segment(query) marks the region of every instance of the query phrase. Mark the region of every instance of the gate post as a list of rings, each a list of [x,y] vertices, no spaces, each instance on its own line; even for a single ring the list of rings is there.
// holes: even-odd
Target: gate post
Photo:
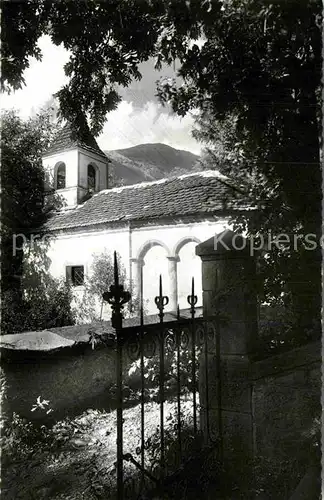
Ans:
[[[236,472],[235,479],[245,476],[247,462],[253,453],[252,388],[249,379],[249,356],[253,350],[257,334],[256,271],[255,260],[251,254],[249,240],[227,230],[196,246],[196,253],[202,260],[203,311],[205,319],[216,325],[217,349],[214,344],[208,347],[208,357],[201,357],[200,384],[199,388],[201,404],[209,409],[209,420],[208,425],[221,443],[221,454],[225,463],[230,465],[230,469]],[[206,434],[206,425],[203,417],[202,422],[203,430]],[[208,401],[204,401],[207,387]]]
[[[123,461],[124,460],[123,449],[123,382],[122,375],[123,371],[122,360],[123,350],[122,327],[123,313],[122,313],[124,305],[129,301],[131,297],[129,292],[124,290],[123,285],[119,283],[119,274],[116,251],[114,251],[114,284],[110,286],[109,291],[102,294],[103,300],[109,303],[112,308],[111,324],[115,330],[116,338],[116,354],[117,358],[116,363],[117,406],[117,490],[117,500],[124,500],[124,494]]]

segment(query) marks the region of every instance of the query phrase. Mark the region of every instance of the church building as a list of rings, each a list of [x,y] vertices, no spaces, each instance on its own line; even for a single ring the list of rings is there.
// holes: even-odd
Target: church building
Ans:
[[[181,310],[188,308],[187,297],[191,290],[191,281],[194,276],[199,307],[202,303],[201,276],[201,260],[195,254],[196,245],[228,228],[228,219],[234,212],[246,209],[241,193],[216,171],[205,171],[110,189],[108,182],[109,159],[90,135],[87,141],[72,141],[68,127],[64,127],[43,158],[44,167],[54,181],[55,189],[65,200],[66,206],[50,218],[46,225],[51,237],[48,255],[51,261],[50,272],[53,277],[70,279],[75,294],[82,294],[85,278],[89,275],[94,257],[104,252],[112,257],[116,249],[126,272],[127,283],[133,298],[142,293],[144,306],[147,314],[155,314],[157,310],[154,299],[158,292],[160,273],[163,280],[163,293],[170,298],[165,311],[175,311],[178,304]],[[102,319],[109,319],[109,308],[103,311]]]

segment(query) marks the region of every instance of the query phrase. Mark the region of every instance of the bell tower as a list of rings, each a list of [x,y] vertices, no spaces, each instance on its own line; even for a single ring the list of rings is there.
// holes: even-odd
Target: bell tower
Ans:
[[[111,161],[99,147],[94,137],[89,133],[86,140],[72,139],[72,133],[69,125],[65,125],[58,133],[50,147],[43,153],[43,164],[44,168],[47,173],[56,192],[61,195],[66,202],[69,208],[84,202],[95,193],[108,188],[108,165]]]

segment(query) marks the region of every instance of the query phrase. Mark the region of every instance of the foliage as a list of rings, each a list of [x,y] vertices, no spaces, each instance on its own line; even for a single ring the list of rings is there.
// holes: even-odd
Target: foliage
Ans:
[[[282,332],[277,331],[276,335],[288,338],[291,332],[297,342],[319,334],[319,269],[318,250],[307,250],[305,243],[305,234],[312,229],[307,225],[313,221],[302,222],[293,207],[288,208],[284,200],[285,195],[278,181],[265,173],[255,159],[247,160],[245,151],[235,132],[236,121],[233,116],[221,123],[214,120],[200,120],[200,130],[195,132],[200,137],[204,137],[209,146],[201,162],[204,168],[215,168],[227,176],[230,184],[234,182],[240,191],[246,194],[250,200],[251,206],[258,208],[257,212],[232,217],[231,221],[235,229],[239,231],[246,230],[248,235],[252,237],[256,248],[263,250],[256,252],[258,264],[258,288],[259,300],[271,306],[273,310],[279,309],[285,312],[286,319],[282,318],[286,324],[282,326]],[[286,234],[290,242],[286,245],[272,244],[279,234]],[[275,314],[271,320],[279,320]],[[296,247],[294,238],[298,235]]]
[[[12,311],[16,309],[17,305],[13,300],[13,294],[9,292],[3,294],[2,303],[2,313],[1,324],[3,334],[12,333],[18,333],[26,331],[42,330],[74,324],[74,316],[70,306],[72,299],[70,289],[63,280],[50,279],[45,290],[43,286],[38,286],[32,290],[32,296],[23,299],[14,316]]]
[[[58,93],[62,116],[70,119],[72,125],[82,133],[86,131],[86,124],[83,118],[85,114],[89,113],[91,133],[96,136],[103,126],[107,112],[116,108],[120,100],[117,90],[118,85],[127,86],[133,79],[139,79],[141,75],[138,69],[138,64],[153,55],[153,49],[158,36],[158,19],[154,20],[154,12],[160,11],[161,7],[150,2],[110,0],[106,2],[98,2],[94,0],[87,2],[80,0],[70,3],[62,1],[52,3],[45,0],[37,3],[31,1],[16,8],[10,2],[4,3],[2,17],[3,22],[2,39],[3,57],[2,86],[6,88],[19,88],[23,82],[23,72],[28,66],[28,55],[40,59],[41,55],[37,46],[37,39],[43,34],[48,34],[56,45],[63,43],[65,48],[71,52],[72,56],[64,69],[70,81]]]
[[[179,72],[186,84],[178,88],[169,84],[159,87],[162,100],[170,99],[175,111],[182,114],[195,107],[202,111],[202,120],[212,121],[206,138],[216,137],[212,129],[216,120],[222,124],[232,119],[232,128],[241,152],[245,157],[244,172],[258,163],[258,168],[270,181],[280,183],[277,196],[289,207],[293,207],[298,217],[305,221],[316,216],[320,199],[319,140],[320,132],[321,32],[319,24],[322,10],[320,1],[300,2],[296,1],[269,3],[237,0],[230,2],[215,2],[207,19],[197,18],[201,25],[201,33],[206,40],[200,49],[196,44],[184,54]],[[174,39],[181,41],[181,36],[175,31]]]
[[[18,89],[23,83],[23,72],[29,66],[28,56],[42,58],[36,41],[43,34],[48,34],[56,45],[62,44],[72,53],[65,70],[70,82],[59,92],[61,111],[66,117],[77,119],[77,113],[89,114],[91,131],[96,135],[100,131],[107,112],[115,108],[119,100],[117,85],[127,86],[133,79],[140,79],[139,63],[155,55],[157,69],[164,62],[171,64],[177,57],[180,63],[179,73],[185,80],[185,85],[178,89],[169,84],[161,88],[161,98],[171,98],[174,109],[182,114],[194,107],[209,110],[222,120],[230,112],[238,116],[238,129],[243,133],[248,129],[252,131],[248,139],[258,148],[261,139],[268,141],[267,130],[271,135],[284,128],[303,137],[292,124],[303,124],[303,116],[290,111],[299,110],[309,114],[315,111],[316,87],[320,86],[321,70],[321,31],[321,3],[317,0],[267,3],[250,0],[188,2],[184,0],[165,2],[161,0],[131,1],[110,0],[104,3],[92,0],[88,2],[33,2],[19,3],[17,8],[9,2],[4,4],[2,41],[3,57],[2,85],[8,89]],[[201,48],[192,42],[200,37],[206,41]],[[283,144],[277,139],[278,148]],[[282,140],[288,135],[283,133]],[[318,155],[318,146],[314,154]]]
[[[240,230],[247,229],[249,235],[259,236],[271,230],[273,238],[279,234],[315,234],[318,240],[321,230],[321,210],[320,133],[321,31],[320,27],[322,7],[319,1],[302,2],[296,1],[272,3],[236,0],[231,2],[210,2],[210,19],[197,18],[204,41],[201,47],[194,45],[183,55],[179,72],[185,82],[180,88],[170,82],[160,83],[159,92],[161,100],[170,102],[177,113],[183,115],[191,109],[200,110],[195,136],[207,145],[203,166],[215,168],[236,181],[237,185],[247,194],[257,211],[233,219],[234,226]],[[298,250],[273,247],[260,262],[260,279],[264,288],[264,299],[269,302],[279,302],[286,307],[290,301],[295,317],[294,330],[300,335],[311,328],[319,335],[320,287],[320,248],[309,252],[301,244]],[[171,42],[182,40],[177,29]]]
[[[1,446],[3,453],[3,463],[13,462],[27,459],[34,455],[48,452],[53,453],[59,452],[66,443],[67,443],[83,430],[83,425],[78,420],[67,417],[63,420],[50,424],[38,424],[20,416],[16,413],[13,413],[12,418],[4,423],[1,438]],[[45,401],[39,399],[30,411],[37,409],[47,414],[50,413]]]
[[[24,330],[28,330],[35,329],[39,330],[56,327],[71,325],[75,323],[75,318],[71,308],[72,292],[70,285],[63,279],[56,279],[51,276],[49,268],[51,261],[47,253],[50,242],[49,240],[43,240],[40,242],[34,242],[32,248],[26,248],[25,252],[24,269],[22,278],[23,296],[25,304],[25,318],[23,324]]]
[[[114,265],[112,256],[107,250],[103,250],[100,254],[95,254],[93,257],[93,262],[92,262],[90,275],[87,280],[88,292],[96,296],[100,299],[102,299],[102,294],[110,288],[108,287],[114,283]],[[119,254],[117,254],[117,259],[119,278],[119,282],[124,285],[126,272],[124,266],[122,265],[121,258]]]
[[[202,434],[199,432],[195,435],[192,425],[185,414],[181,413],[181,450],[179,446],[179,439],[177,427],[178,423],[177,417],[171,414],[167,417],[164,437],[165,439],[165,476],[163,480],[163,490],[167,498],[193,499],[197,499],[197,486],[199,483],[199,498],[208,498],[212,491],[214,495],[220,491],[220,478],[223,471],[220,461],[217,457],[217,447],[212,447],[205,444]],[[147,444],[148,463],[150,464],[149,470],[158,478],[161,472],[159,463],[161,450],[160,443],[160,431],[158,427],[155,432],[150,437]],[[158,487],[155,492],[158,493]]]
[[[52,407],[51,409],[49,400],[42,400],[40,396],[39,395],[36,401],[36,402],[31,409],[31,413],[32,412],[39,410],[43,411],[44,410],[46,411],[46,415],[47,415],[53,411]]]
[[[83,290],[79,298],[75,293],[74,302],[74,310],[78,317],[79,321],[87,321],[94,322],[102,319],[102,310],[104,303],[102,296],[103,293],[109,290],[110,286],[114,283],[114,269],[113,258],[109,250],[105,249],[98,254],[93,254],[93,260],[88,274],[85,279]],[[138,297],[132,297],[131,302],[125,305],[123,312],[124,318],[139,316],[140,308],[140,302]],[[126,269],[121,260],[121,256],[117,253],[117,258],[119,277],[119,283],[123,285],[126,290],[131,289],[126,277]],[[143,312],[145,316],[146,308],[144,303]]]
[[[45,176],[42,166],[41,155],[51,137],[48,116],[42,115],[24,122],[14,111],[6,111],[2,117],[2,136],[1,140],[2,156],[2,199],[3,203],[2,222],[2,242],[3,248],[2,277],[4,290],[20,288],[19,277],[21,273],[22,257],[22,252],[14,252],[13,239],[15,234],[23,234],[26,239],[31,228],[39,227],[45,220],[44,205],[45,201],[44,190]]]
[[[104,302],[102,296],[104,292],[108,291],[110,286],[114,283],[114,267],[113,258],[110,252],[105,248],[103,251],[98,254],[93,254],[93,260],[88,274],[85,279],[81,296],[74,295],[74,309],[80,321],[98,321],[102,319],[102,310]],[[120,283],[125,283],[126,272],[121,260],[119,253],[117,259]]]
[[[320,0],[277,2],[250,0],[202,0],[198,1],[176,0],[126,0],[55,2],[41,1],[15,4],[5,2],[3,8],[2,49],[3,53],[2,86],[19,89],[23,82],[23,72],[28,66],[28,56],[41,57],[36,40],[43,34],[48,34],[56,45],[62,44],[72,54],[65,68],[69,81],[58,93],[61,115],[71,121],[75,132],[81,136],[90,130],[96,136],[102,129],[107,112],[115,109],[119,102],[118,86],[128,86],[133,79],[141,79],[139,64],[155,56],[157,70],[164,63],[171,64],[177,59],[180,66],[178,73],[184,83],[178,88],[174,82],[161,82],[157,90],[160,100],[171,103],[174,111],[181,115],[195,109],[200,112],[198,137],[209,146],[207,161],[241,183],[258,210],[248,220],[244,216],[233,221],[236,227],[257,235],[270,229],[275,233],[314,233],[318,239],[321,232],[321,179],[319,150],[321,103],[321,38],[322,6]],[[274,249],[262,263],[266,298],[280,300],[281,292],[293,305],[297,327],[302,331],[315,327],[318,331],[320,303],[320,247],[315,251],[286,251]]]
[[[4,112],[2,118],[2,171],[1,175],[2,185],[2,224],[1,228],[2,246],[2,288],[1,292],[2,304],[2,333],[13,333],[33,329],[42,329],[52,326],[61,326],[73,323],[68,300],[69,292],[64,285],[48,276],[49,261],[43,247],[48,243],[44,235],[43,226],[52,210],[61,207],[61,200],[55,195],[47,196],[46,187],[46,177],[42,164],[42,153],[52,139],[55,129],[51,122],[50,109],[24,122],[14,111]],[[37,229],[40,233],[36,236]]]
[[[174,336],[174,333],[171,329],[168,333],[168,340],[166,343],[166,348],[164,354],[164,381],[165,393],[169,396],[173,396],[177,393],[178,375],[179,368],[179,375],[180,393],[183,394],[193,391],[192,370],[192,361],[191,344],[184,343],[180,344],[179,354],[180,353],[179,365],[178,367],[177,352]],[[159,353],[158,338],[149,340],[155,345],[155,354],[150,357],[143,356],[144,368],[144,376],[145,390],[151,399],[157,398],[160,373]],[[124,383],[133,390],[139,390],[141,386],[141,363],[139,358],[128,367],[128,373]],[[198,368],[198,362],[201,351],[201,346],[196,345],[196,371]],[[198,380],[198,372],[196,376]]]
[[[1,446],[3,453],[3,462],[19,460],[29,457],[34,453],[44,448],[50,441],[50,434],[48,428],[44,425],[38,426],[14,413],[12,416],[11,422],[7,422],[4,426],[1,437]]]
[[[306,343],[317,340],[317,331],[318,327],[315,323],[304,328],[302,333],[296,324],[296,319],[293,307],[289,304],[283,304],[278,301],[271,304],[261,304],[258,327],[258,339],[256,342],[253,355],[254,359],[261,359],[284,352],[288,351],[301,346]]]

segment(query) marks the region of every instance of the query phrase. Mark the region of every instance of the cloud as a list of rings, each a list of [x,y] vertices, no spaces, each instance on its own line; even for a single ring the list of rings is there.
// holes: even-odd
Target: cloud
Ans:
[[[107,121],[104,127],[103,133],[97,139],[98,143],[103,150],[112,150],[130,147],[140,144],[151,143],[163,143],[178,149],[182,149],[190,151],[196,154],[200,154],[201,150],[201,145],[191,137],[191,132],[194,122],[194,117],[189,115],[182,118],[170,112],[164,108],[159,103],[151,101],[146,102],[144,106],[140,108],[132,102],[123,100],[117,109],[111,112],[107,116]]]
[[[35,58],[31,58],[29,68],[25,71],[24,76],[26,84],[22,89],[10,94],[3,94],[1,98],[1,108],[5,109],[16,108],[23,119],[32,116],[50,100],[53,94],[61,88],[67,80],[63,67],[69,58],[69,54],[62,45],[58,47],[51,43],[50,36],[42,36],[39,40],[38,44],[43,54],[43,59],[39,63]]]
[[[105,150],[121,149],[144,143],[163,143],[179,149],[184,149],[200,155],[201,146],[190,136],[194,120],[192,116],[188,115],[183,118],[177,116],[169,109],[159,104],[156,94],[156,81],[161,77],[176,77],[177,64],[170,66],[163,66],[161,71],[154,71],[154,61],[150,60],[140,64],[139,68],[142,74],[142,80],[133,82],[128,88],[119,88],[123,100],[115,111],[108,113],[104,130],[98,139],[101,148]],[[23,119],[32,116],[51,100],[53,94],[59,90],[66,82],[67,78],[64,73],[64,64],[69,60],[69,54],[62,45],[58,47],[51,43],[50,36],[42,36],[38,43],[44,57],[40,63],[33,58],[30,59],[30,66],[24,73],[26,84],[23,88],[9,95],[3,94],[1,98],[1,109],[16,108]],[[178,83],[181,79],[177,78]]]

